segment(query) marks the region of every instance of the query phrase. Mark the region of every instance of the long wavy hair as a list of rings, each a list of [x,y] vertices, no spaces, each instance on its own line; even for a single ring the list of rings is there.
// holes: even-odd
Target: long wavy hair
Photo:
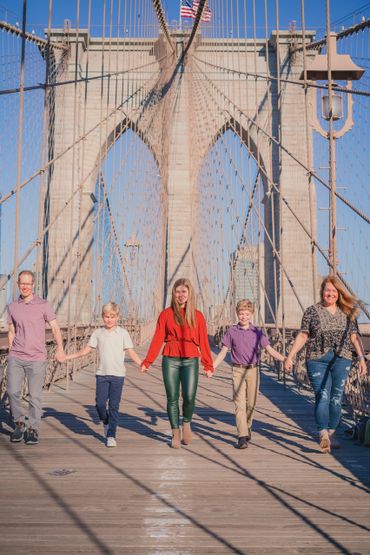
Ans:
[[[323,302],[323,294],[326,284],[330,283],[330,284],[334,286],[338,293],[338,297],[337,304],[342,311],[351,319],[349,320],[354,320],[358,315],[360,311],[359,306],[359,299],[356,297],[350,294],[341,281],[334,275],[327,275],[323,280],[321,284],[320,291],[321,302]]]
[[[174,316],[176,323],[181,326],[186,322],[190,328],[196,328],[196,306],[195,293],[193,287],[191,283],[188,279],[184,278],[179,278],[174,284],[172,290],[172,294],[171,307],[174,312]],[[185,308],[185,322],[181,310],[180,306],[175,296],[176,289],[180,286],[185,286],[188,290],[189,293]]]

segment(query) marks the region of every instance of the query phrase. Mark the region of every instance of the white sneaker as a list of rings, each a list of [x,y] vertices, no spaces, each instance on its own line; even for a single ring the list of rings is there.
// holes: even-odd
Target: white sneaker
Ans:
[[[104,424],[104,437],[107,437],[108,432],[109,428],[109,424]]]
[[[114,437],[108,437],[107,440],[107,447],[116,447],[117,445],[117,443]]]

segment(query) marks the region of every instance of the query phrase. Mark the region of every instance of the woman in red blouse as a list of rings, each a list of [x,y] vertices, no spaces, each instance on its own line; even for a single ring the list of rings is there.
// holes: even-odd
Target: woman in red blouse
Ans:
[[[205,373],[209,378],[213,373],[214,369],[208,339],[205,319],[202,313],[196,310],[194,290],[189,280],[183,278],[176,281],[173,287],[171,306],[162,311],[159,316],[154,336],[145,359],[142,364],[142,371],[147,371],[158,355],[163,343],[165,344],[162,354],[162,370],[167,398],[167,410],[172,430],[172,438],[171,447],[180,448],[179,409],[179,403],[180,383],[183,400],[183,444],[189,444],[191,440],[191,429],[190,424],[194,409],[198,380],[199,360],[200,356]]]

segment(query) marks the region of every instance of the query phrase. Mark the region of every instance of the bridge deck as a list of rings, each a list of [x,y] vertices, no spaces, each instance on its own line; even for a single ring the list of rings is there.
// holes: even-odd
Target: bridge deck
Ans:
[[[370,505],[369,490],[370,450],[343,439],[343,448],[332,455],[321,455],[311,435],[314,427],[311,395],[290,388],[285,391],[270,372],[263,375],[251,446],[245,451],[234,450],[234,423],[229,368],[225,364],[213,379],[201,378],[194,427],[197,434],[192,444],[177,451],[168,448],[169,426],[166,418],[164,390],[159,370],[143,377],[130,365],[123,398],[117,449],[106,449],[94,409],[94,372],[82,371],[66,392],[64,382],[54,385],[51,392],[44,394],[45,417],[43,421],[41,442],[38,446],[10,445],[6,423],[2,426],[0,437],[1,460],[0,553],[8,555],[82,553],[169,555],[239,553],[247,554],[316,553],[370,554]],[[63,469],[74,471],[65,476],[53,472]]]

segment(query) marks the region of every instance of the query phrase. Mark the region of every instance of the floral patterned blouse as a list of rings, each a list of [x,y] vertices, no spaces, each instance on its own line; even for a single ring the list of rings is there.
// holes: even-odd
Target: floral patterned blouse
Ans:
[[[333,350],[335,354],[344,358],[352,359],[353,345],[350,339],[351,335],[355,333],[359,333],[358,325],[356,319],[351,321],[349,317],[338,307],[334,315],[330,312],[320,303],[308,307],[303,315],[301,326],[301,331],[309,334],[306,349],[306,359],[318,359],[325,355],[329,350]]]

